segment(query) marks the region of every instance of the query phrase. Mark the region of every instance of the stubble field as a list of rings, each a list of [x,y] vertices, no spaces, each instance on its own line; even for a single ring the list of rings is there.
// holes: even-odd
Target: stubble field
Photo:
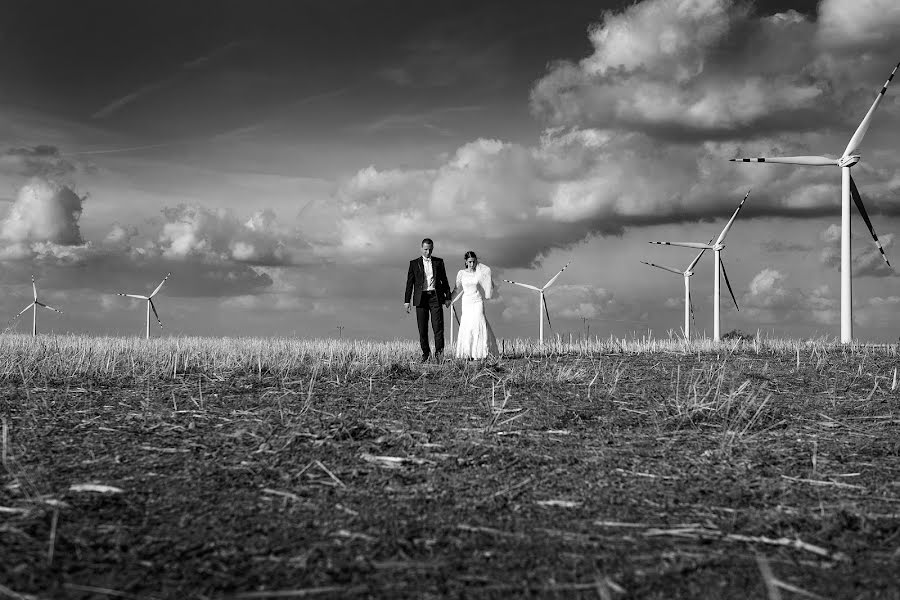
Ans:
[[[4,336],[0,340],[0,404],[2,455],[0,474],[0,598],[495,598],[900,598],[900,388],[897,349],[767,340],[726,344],[610,340],[539,348],[511,341],[500,361],[418,364],[416,344],[272,340],[129,340]]]

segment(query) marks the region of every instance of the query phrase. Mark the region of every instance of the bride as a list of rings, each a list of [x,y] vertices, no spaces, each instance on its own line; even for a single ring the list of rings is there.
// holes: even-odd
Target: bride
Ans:
[[[457,272],[455,289],[451,293],[452,299],[461,287],[463,291],[462,302],[462,316],[459,327],[459,333],[455,346],[456,358],[484,359],[489,355],[498,356],[497,341],[484,313],[484,299],[489,299],[493,296],[494,285],[489,267],[479,263],[475,252],[469,250],[465,255],[466,268]]]

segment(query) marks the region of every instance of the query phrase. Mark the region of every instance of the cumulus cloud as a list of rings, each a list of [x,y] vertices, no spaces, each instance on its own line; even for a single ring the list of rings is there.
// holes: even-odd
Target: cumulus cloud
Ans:
[[[869,49],[886,47],[892,50],[896,48],[897,32],[900,27],[900,4],[892,0],[858,0],[852,3],[848,3],[841,0],[822,0],[819,5],[819,19],[818,42],[823,45],[841,50],[851,50],[855,48]]]
[[[825,285],[806,290],[786,286],[787,276],[776,269],[766,268],[759,272],[750,283],[748,292],[743,295],[741,301],[742,310],[758,323],[775,323],[787,321],[832,325],[839,321],[839,303],[831,294],[829,287]]]
[[[244,222],[228,211],[220,209],[216,210],[194,205],[181,205],[163,210],[164,220],[157,241],[158,247],[165,258],[176,260],[195,258],[217,261],[229,261],[257,265],[282,265],[293,264],[303,259],[303,255],[311,256],[311,248],[297,237],[291,237],[277,227],[275,215],[270,211],[258,211]]]
[[[179,296],[251,296],[268,292],[274,279],[261,266],[287,267],[315,262],[311,249],[297,234],[279,225],[273,213],[262,210],[242,219],[229,212],[185,205],[164,210],[162,218],[138,225],[114,223],[104,238],[96,242],[83,239],[80,224],[84,200],[69,187],[46,179],[32,178],[20,190],[6,217],[0,223],[0,260],[5,264],[0,277],[4,282],[19,283],[36,271],[52,278],[56,287],[63,289],[85,288],[113,292],[143,293],[150,290],[167,271],[174,274],[166,288],[168,294]]]
[[[823,18],[841,7],[823,2],[818,21],[792,11],[762,18],[742,2],[727,0],[646,0],[618,12],[608,12],[589,32],[593,53],[577,62],[556,62],[532,90],[532,108],[550,126],[533,146],[483,138],[464,144],[437,167],[425,169],[364,168],[342,183],[336,193],[341,241],[336,251],[343,259],[359,263],[401,260],[425,235],[437,240],[436,254],[456,256],[471,248],[499,267],[528,267],[556,248],[567,248],[592,235],[620,235],[628,228],[655,224],[695,222],[727,217],[748,187],[753,189],[742,218],[777,216],[805,218],[840,214],[840,178],[837,170],[773,165],[739,165],[725,162],[734,156],[840,153],[895,59],[875,44],[862,56],[836,51],[837,35],[824,30]],[[864,176],[870,213],[898,214],[897,204],[887,201],[900,191],[900,173],[893,164],[877,169],[861,164],[854,170]],[[881,123],[898,118],[900,103],[884,102],[877,117]],[[877,11],[870,2],[861,10]]]
[[[552,322],[556,319],[579,319],[583,318],[597,320],[618,319],[626,316],[628,307],[617,299],[613,293],[603,288],[589,285],[556,285],[545,293],[546,301]],[[523,289],[521,293],[504,293],[503,299],[505,306],[501,316],[505,320],[536,318],[539,304],[538,294]]]
[[[78,222],[82,213],[84,198],[77,195],[71,188],[43,179],[34,178],[21,188],[9,213],[0,225],[0,238],[6,241],[15,243],[34,242],[50,242],[63,245],[74,245],[83,243]]]
[[[563,125],[612,127],[644,131],[657,136],[705,138],[810,126],[808,119],[798,122],[797,115],[820,114],[827,83],[811,76],[809,69],[816,57],[814,45],[807,43],[815,36],[815,24],[794,11],[764,18],[753,15],[747,3],[730,0],[648,0],[632,5],[620,13],[606,12],[602,22],[591,27],[589,34],[594,53],[576,63],[561,60],[534,87],[531,100],[534,112],[552,123]]]

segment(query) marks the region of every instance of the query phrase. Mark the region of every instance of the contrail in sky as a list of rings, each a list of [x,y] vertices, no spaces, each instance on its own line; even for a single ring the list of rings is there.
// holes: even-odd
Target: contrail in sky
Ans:
[[[159,148],[192,143],[206,140],[183,140],[181,141],[176,141],[152,144],[126,147],[122,148],[91,150],[64,153],[63,155],[71,156],[80,155],[91,155],[128,152],[138,150]]]

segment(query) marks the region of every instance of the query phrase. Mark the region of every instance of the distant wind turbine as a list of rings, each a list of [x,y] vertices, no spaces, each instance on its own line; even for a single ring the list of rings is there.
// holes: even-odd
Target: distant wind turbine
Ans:
[[[679,270],[675,268],[644,261],[640,261],[641,263],[683,276],[685,292],[684,325],[684,333],[685,339],[690,339],[690,324],[693,313],[693,309],[690,292],[690,278],[694,273],[694,268],[706,250],[704,247],[700,252],[684,271]],[[711,244],[713,240],[711,239],[709,243]]]
[[[170,275],[168,272],[165,277],[156,288],[149,296],[121,293],[116,294],[120,296],[139,299],[147,301],[146,320],[146,338],[149,339],[150,335],[150,311],[152,309],[161,329],[163,326],[152,300],[152,299],[160,290]]]
[[[750,194],[749,190],[719,235],[713,243],[675,242],[661,242],[655,241],[649,243],[656,244],[685,247],[706,250],[714,250],[714,341],[720,341],[720,280],[723,275],[736,308],[739,310],[738,305],[728,278],[724,265],[721,260],[720,253],[725,247],[724,241],[738,214]]]
[[[39,301],[34,276],[31,277],[33,290],[33,302],[27,306],[8,322],[7,327],[9,327],[19,317],[30,309],[33,309],[33,320],[32,335],[36,337],[36,321],[37,307],[39,306],[58,313],[62,314],[62,311],[58,309],[45,304]]]
[[[546,317],[548,325],[552,330],[546,301],[544,291],[552,285],[562,273],[571,263],[571,260],[541,288],[532,285],[504,279],[505,282],[509,283],[533,290],[539,293],[539,335],[540,343],[543,344],[543,319],[542,312]]]
[[[747,162],[789,164],[811,166],[837,166],[841,168],[842,180],[841,214],[841,343],[848,343],[852,341],[852,297],[850,201],[852,197],[866,224],[885,262],[890,264],[878,239],[849,170],[861,159],[858,152],[875,112],[900,64],[898,63],[876,97],[873,103],[853,135],[840,158],[834,159],[823,156],[766,157],[729,159],[733,162]]]

